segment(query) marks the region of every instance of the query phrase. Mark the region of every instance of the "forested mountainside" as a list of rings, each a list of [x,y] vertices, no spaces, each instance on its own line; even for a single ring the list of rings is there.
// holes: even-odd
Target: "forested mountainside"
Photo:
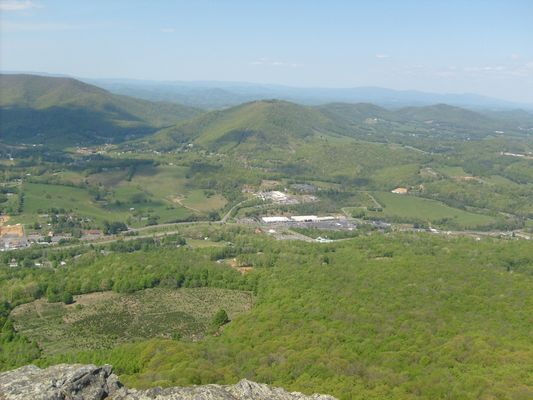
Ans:
[[[152,133],[160,127],[170,125],[181,119],[188,118],[199,112],[194,108],[171,103],[153,102],[113,94],[103,89],[69,78],[46,77],[31,75],[15,75],[1,74],[0,79],[0,95],[1,141],[9,143],[52,144],[63,147],[75,144],[84,145],[118,141]]]

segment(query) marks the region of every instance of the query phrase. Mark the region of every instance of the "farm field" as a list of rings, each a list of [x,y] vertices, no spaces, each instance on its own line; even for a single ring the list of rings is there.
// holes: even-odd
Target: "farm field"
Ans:
[[[188,186],[185,167],[165,165],[166,166],[140,166],[130,177],[126,169],[114,169],[89,175],[86,179],[88,187],[79,186],[85,179],[81,175],[73,172],[65,171],[47,176],[52,182],[27,182],[22,185],[24,200],[22,211],[19,215],[14,215],[13,222],[31,224],[38,222],[42,224],[49,221],[38,216],[44,214],[51,207],[88,218],[97,226],[101,226],[104,221],[123,221],[132,227],[141,227],[151,223],[167,223],[186,219],[193,215],[198,215],[212,211],[221,210],[228,201],[220,194]],[[99,200],[95,199],[98,194]]]
[[[493,217],[474,213],[450,207],[445,204],[438,201],[416,197],[409,195],[401,195],[384,192],[375,192],[374,195],[380,204],[384,207],[382,212],[370,212],[369,215],[383,217],[417,220],[433,223],[441,223],[445,220],[464,229],[480,227],[494,223],[496,221]]]
[[[68,305],[61,303],[48,303],[43,299],[20,306],[14,310],[12,316],[17,330],[38,343],[47,356],[68,351],[111,348],[120,343],[152,338],[171,338],[180,337],[184,340],[199,340],[206,334],[213,315],[220,309],[225,309],[231,319],[249,310],[252,304],[252,295],[248,292],[214,288],[190,288],[172,289],[157,288],[144,290],[128,294],[121,294],[113,292],[100,292],[75,296],[75,303]]]
[[[53,207],[59,209],[71,210],[81,216],[88,217],[96,221],[100,222],[104,220],[115,220],[121,218],[127,218],[130,214],[118,210],[108,211],[101,207],[92,200],[88,191],[82,188],[62,185],[34,183],[25,183],[22,187],[24,195],[24,206],[22,215],[13,217],[13,222],[30,223],[37,221],[38,215],[46,211],[47,207]]]
[[[404,165],[384,168],[380,169],[372,176],[372,180],[376,182],[383,187],[391,186],[391,189],[397,186],[403,186],[407,185],[410,180],[418,175],[420,168],[420,164],[406,164]]]
[[[187,181],[186,176],[187,168],[178,166],[158,166],[156,167],[145,167],[141,168],[136,172],[131,181],[131,184],[139,186],[153,195],[158,198],[164,198],[169,199],[174,196],[183,194],[187,191],[186,184]],[[129,183],[123,180],[122,185],[126,185]]]
[[[190,209],[195,209],[201,212],[217,210],[221,209],[225,206],[226,202],[225,198],[223,196],[216,194],[211,196],[207,196],[204,190],[193,190],[188,193],[185,199],[181,200],[183,205]]]
[[[45,213],[49,207],[65,210],[90,219],[96,225],[102,225],[103,221],[126,221],[131,227],[138,227],[146,225],[148,217],[155,217],[159,223],[170,222],[186,218],[191,214],[191,210],[185,208],[168,200],[149,196],[141,185],[119,185],[112,191],[111,201],[96,202],[88,189],[83,188],[56,184],[38,183],[25,183],[22,187],[24,198],[23,213],[13,216],[12,223],[19,223],[31,224],[35,222],[46,223],[45,219],[39,218],[39,215]]]
[[[468,175],[464,170],[462,167],[442,166],[437,168],[437,171],[446,176],[452,178],[459,177],[463,177]]]

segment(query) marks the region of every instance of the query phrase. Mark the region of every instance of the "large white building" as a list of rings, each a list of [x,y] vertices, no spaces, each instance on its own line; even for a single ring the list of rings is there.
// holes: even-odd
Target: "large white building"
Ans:
[[[300,216],[292,216],[291,219],[296,222],[313,222],[318,220],[318,216],[314,215],[304,215]]]
[[[266,223],[270,223],[289,222],[290,220],[290,219],[286,217],[280,216],[274,216],[270,217],[262,217],[262,221]]]

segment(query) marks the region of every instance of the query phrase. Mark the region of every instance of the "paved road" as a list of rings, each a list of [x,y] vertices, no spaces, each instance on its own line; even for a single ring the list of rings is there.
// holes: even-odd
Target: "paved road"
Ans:
[[[226,224],[232,213],[232,212],[248,200],[243,200],[232,207],[220,220],[216,221],[204,220],[184,222],[169,223],[154,225],[138,228],[132,228],[128,230],[131,232],[140,232],[144,231],[170,227],[174,227],[186,225],[201,224],[209,223],[216,224]]]
[[[50,247],[50,249],[59,250],[74,248],[80,246],[87,246],[93,244],[98,245],[103,244],[107,244],[118,241],[128,241],[140,239],[165,236],[166,235],[178,234],[179,230],[168,230],[160,232],[156,231],[159,229],[166,228],[170,228],[188,225],[205,224],[209,223],[214,224],[226,224],[232,213],[232,212],[246,202],[248,200],[244,200],[234,205],[219,221],[211,221],[205,220],[199,221],[179,222],[154,225],[138,228],[132,228],[128,230],[128,232],[141,233],[148,230],[155,230],[155,232],[142,235],[124,236],[126,235],[117,235],[107,236],[101,239],[82,241],[76,244],[61,246],[56,246]]]

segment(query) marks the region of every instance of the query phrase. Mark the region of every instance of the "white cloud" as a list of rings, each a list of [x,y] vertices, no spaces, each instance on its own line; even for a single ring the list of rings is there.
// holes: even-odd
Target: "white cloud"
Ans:
[[[161,27],[160,32],[167,33],[173,33],[175,32],[175,28],[167,27],[169,28],[162,28]]]
[[[376,54],[375,57],[379,59],[383,59],[390,58],[390,55],[386,54]]]
[[[32,1],[28,0],[20,1],[22,0],[0,0],[0,11],[23,11],[35,8],[41,8],[42,6],[36,4]]]

